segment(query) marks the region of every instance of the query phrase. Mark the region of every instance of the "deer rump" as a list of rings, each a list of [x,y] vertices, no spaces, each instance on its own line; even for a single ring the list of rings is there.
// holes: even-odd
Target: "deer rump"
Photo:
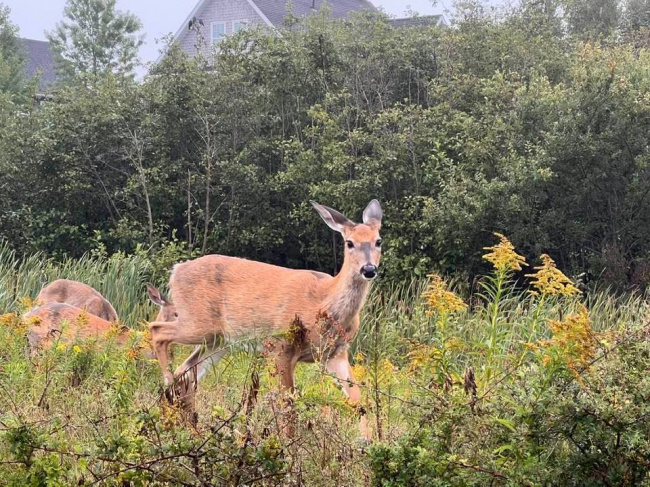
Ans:
[[[114,308],[100,293],[90,286],[80,282],[64,279],[59,279],[54,281],[41,290],[36,299],[40,304],[57,303],[64,303],[85,310],[89,313],[102,319],[110,322],[117,321],[118,317]]]

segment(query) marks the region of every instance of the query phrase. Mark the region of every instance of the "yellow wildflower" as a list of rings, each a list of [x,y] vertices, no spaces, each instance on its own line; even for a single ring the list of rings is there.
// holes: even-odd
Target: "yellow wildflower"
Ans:
[[[428,308],[427,315],[430,316],[436,313],[441,314],[451,313],[465,309],[468,306],[456,294],[448,290],[445,281],[439,276],[435,274],[428,275],[430,281],[426,290],[423,294]]]
[[[513,245],[505,236],[499,233],[494,233],[494,235],[498,237],[500,241],[498,244],[490,247],[484,247],[484,250],[489,250],[490,252],[484,255],[483,258],[493,264],[493,265],[497,271],[518,271],[522,270],[522,266],[527,266],[526,262],[524,257],[516,253]]]
[[[57,345],[56,350],[62,352],[66,350],[67,346],[67,344],[63,342],[61,342]]]
[[[432,345],[430,345],[414,342],[411,346],[407,356],[410,360],[408,368],[411,372],[418,371],[432,365],[437,366],[443,358],[443,351]]]
[[[90,324],[90,318],[88,313],[84,308],[81,313],[80,312],[76,319],[76,324],[80,327],[78,328],[83,328]]]
[[[73,348],[74,353],[77,354],[81,353],[82,349],[80,346],[76,345]]]
[[[580,294],[580,291],[575,287],[570,279],[557,268],[553,259],[546,254],[541,254],[542,265],[534,268],[537,272],[525,275],[535,279],[532,284],[542,295],[559,295],[568,296]]]
[[[580,304],[580,311],[576,314],[570,315],[563,321],[550,321],[549,326],[553,333],[553,337],[549,342],[550,345],[558,348],[561,352],[561,356],[567,363],[568,368],[575,373],[578,373],[577,366],[579,365],[585,369],[595,357],[598,342],[597,337],[591,326],[587,308]]]
[[[0,316],[0,325],[5,326],[13,326],[15,322],[16,322],[18,318],[17,314],[13,313],[9,313],[1,315]]]
[[[352,374],[356,382],[360,384],[364,383],[368,379],[369,375],[369,371],[364,364],[366,358],[359,352],[356,353],[354,361],[354,365],[351,366],[352,370]]]
[[[40,302],[36,300],[32,300],[29,296],[25,296],[18,299],[18,305],[21,310],[26,311],[30,310],[40,305]]]

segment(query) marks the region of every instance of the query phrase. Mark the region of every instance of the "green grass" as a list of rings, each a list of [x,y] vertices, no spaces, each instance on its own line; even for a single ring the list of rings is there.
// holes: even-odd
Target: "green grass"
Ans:
[[[555,418],[549,431],[555,431],[566,391],[579,394],[582,386],[561,355],[578,352],[557,343],[533,350],[525,344],[553,339],[548,320],[564,320],[584,302],[589,308],[592,329],[603,334],[597,349],[604,362],[624,360],[610,351],[630,333],[640,333],[648,319],[648,308],[642,295],[617,296],[601,291],[584,298],[549,298],[542,302],[531,294],[508,284],[494,321],[490,304],[477,295],[465,296],[469,309],[448,316],[442,334],[439,314],[430,316],[421,296],[428,282],[416,280],[373,289],[363,313],[362,327],[351,348],[358,360],[354,367],[363,391],[363,403],[373,430],[375,445],[368,449],[358,440],[357,415],[320,364],[299,364],[293,413],[289,413],[280,393],[271,359],[234,349],[201,383],[197,395],[198,427],[183,425],[179,411],[161,401],[162,379],[157,363],[132,354],[132,347],[119,348],[110,340],[57,345],[30,360],[26,353],[26,330],[18,318],[5,317],[0,328],[0,469],[0,477],[10,485],[165,485],[240,484],[285,485],[292,482],[314,485],[438,485],[421,480],[412,484],[398,476],[430,471],[444,485],[508,483],[481,470],[516,473],[523,484],[530,464],[539,472],[528,479],[552,478],[554,458],[575,459],[581,451],[562,436],[528,459],[506,453],[516,446],[526,452],[534,418]],[[60,276],[89,283],[113,302],[125,323],[137,329],[155,312],[142,287],[152,268],[146,256],[91,257],[56,262],[39,254],[20,260],[6,247],[0,247],[0,313],[21,313],[22,297],[34,298],[42,285]],[[463,376],[469,367],[475,374],[477,405],[470,401],[473,393],[463,390]],[[285,436],[282,426],[288,414],[295,414],[294,436]],[[174,363],[179,364],[191,349],[177,346]],[[259,376],[259,392],[252,395],[252,385]],[[646,448],[630,439],[627,448]],[[580,403],[578,394],[567,406]],[[647,413],[639,406],[636,417]],[[594,382],[600,369],[594,366]]]

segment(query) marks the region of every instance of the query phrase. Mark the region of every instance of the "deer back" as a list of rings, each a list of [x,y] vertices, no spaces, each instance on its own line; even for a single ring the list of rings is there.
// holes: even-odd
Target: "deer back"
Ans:
[[[116,312],[112,305],[97,291],[89,285],[76,281],[64,279],[59,279],[54,281],[41,290],[36,299],[40,304],[55,303],[65,303],[84,310],[93,315],[108,321],[117,321],[118,317]]]
[[[232,337],[274,333],[286,329],[297,315],[304,323],[314,322],[330,293],[333,278],[326,273],[304,270],[293,270],[268,264],[237,258],[218,255],[210,255],[175,266],[170,281],[171,296],[178,315],[179,329],[198,340],[213,335]]]

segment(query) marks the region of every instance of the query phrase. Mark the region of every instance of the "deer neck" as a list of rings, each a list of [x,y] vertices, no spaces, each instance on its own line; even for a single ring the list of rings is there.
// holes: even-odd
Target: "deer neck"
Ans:
[[[352,319],[357,316],[364,304],[370,288],[371,282],[363,279],[360,275],[359,270],[344,261],[344,263],[340,271],[333,280],[328,283],[331,286],[329,290],[329,297],[326,299],[324,308],[327,313],[338,322],[344,325],[349,324]]]

